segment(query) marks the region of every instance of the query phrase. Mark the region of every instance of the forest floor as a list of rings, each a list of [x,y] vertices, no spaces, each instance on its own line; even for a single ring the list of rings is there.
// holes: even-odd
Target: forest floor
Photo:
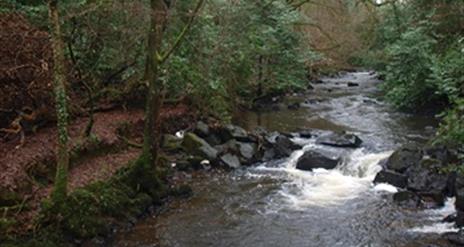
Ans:
[[[97,181],[108,179],[117,171],[138,157],[142,153],[140,149],[127,144],[127,139],[134,143],[141,143],[143,130],[143,111],[138,109],[124,110],[120,108],[105,112],[99,112],[94,115],[95,120],[92,133],[93,137],[86,139],[82,137],[82,133],[88,122],[88,118],[77,118],[70,122],[69,129],[71,140],[70,148],[74,154],[71,159],[69,178],[69,187],[71,191]],[[14,229],[15,233],[21,234],[32,229],[34,220],[40,208],[40,203],[50,195],[53,181],[57,143],[57,129],[53,125],[26,136],[25,142],[21,147],[18,140],[13,140],[6,142],[0,142],[0,171],[0,193],[6,193],[13,192],[20,200],[16,199],[13,212],[17,225]],[[188,128],[194,122],[195,114],[185,103],[174,106],[166,106],[162,111],[161,116],[164,133],[172,133],[180,129]],[[121,138],[121,132],[123,132],[125,138]]]

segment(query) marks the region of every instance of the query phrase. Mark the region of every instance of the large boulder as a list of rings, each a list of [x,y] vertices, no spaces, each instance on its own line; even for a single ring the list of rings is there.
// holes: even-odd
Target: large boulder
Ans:
[[[297,169],[308,171],[311,171],[318,168],[331,169],[335,168],[340,162],[340,158],[336,158],[314,151],[311,150],[304,153],[298,160],[296,166]]]
[[[293,152],[294,151],[302,148],[301,146],[295,143],[289,138],[286,136],[282,135],[278,135],[275,139],[274,149],[275,149],[277,157],[282,158],[290,156]]]
[[[186,133],[183,140],[182,145],[184,149],[188,154],[197,155],[201,156],[201,157],[209,160],[212,161],[216,160],[218,155],[218,151],[209,144],[203,139],[199,137],[193,133]]]
[[[357,136],[353,134],[341,133],[342,134],[336,133],[333,133],[319,137],[316,141],[317,144],[319,144],[337,147],[347,147],[356,148],[361,146],[362,142],[362,140]]]
[[[386,162],[385,166],[389,169],[400,173],[404,173],[408,168],[418,164],[422,158],[422,154],[421,150],[417,147],[413,145],[405,145],[396,151],[390,156]]]
[[[228,167],[231,168],[235,169],[240,167],[241,165],[239,158],[235,155],[231,154],[228,153],[220,157],[220,161]]]
[[[443,165],[440,160],[432,159],[424,159],[419,162],[419,164],[410,167],[407,172],[408,176],[408,189],[412,191],[421,192],[437,192],[444,193],[447,191],[448,181],[448,176],[439,172]]]
[[[381,170],[376,176],[374,180],[374,183],[387,183],[400,188],[405,188],[407,185],[407,176],[404,175],[393,171],[385,170]]]

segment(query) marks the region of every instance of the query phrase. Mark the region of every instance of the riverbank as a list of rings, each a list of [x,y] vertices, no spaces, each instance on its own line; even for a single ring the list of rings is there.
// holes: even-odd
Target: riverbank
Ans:
[[[0,204],[2,219],[1,223],[2,239],[6,237],[19,238],[30,235],[38,230],[37,220],[43,207],[43,203],[50,195],[55,172],[54,171],[56,145],[56,127],[40,128],[37,133],[27,136],[24,145],[18,147],[19,141],[14,139],[0,144],[1,153],[6,154],[0,158],[1,173]],[[77,118],[70,124],[72,159],[69,180],[69,188],[71,193],[88,186],[110,180],[120,171],[132,164],[141,154],[141,149],[131,144],[141,143],[143,126],[143,111],[135,109],[115,109],[105,112],[95,113],[95,123],[91,137],[86,139],[80,136],[88,121],[86,118]],[[180,104],[175,106],[168,106],[163,109],[162,116],[165,123],[163,130],[168,133],[172,133],[181,128],[188,128],[197,115],[184,105]]]
[[[271,234],[278,236],[284,241],[294,241],[296,245],[306,243],[308,234],[313,237],[321,236],[321,245],[334,244],[333,232],[324,230],[335,228],[343,234],[341,240],[354,245],[371,242],[396,246],[397,241],[406,241],[413,246],[432,243],[444,246],[451,241],[457,242],[461,234],[442,233],[457,231],[454,224],[460,217],[448,216],[454,213],[454,204],[444,197],[458,194],[449,190],[448,176],[422,170],[423,158],[439,160],[444,168],[447,149],[421,149],[419,157],[406,149],[407,154],[417,158],[408,165],[415,170],[404,175],[407,185],[388,180],[393,160],[404,150],[403,144],[424,146],[433,135],[434,120],[423,116],[400,113],[393,110],[379,98],[378,81],[373,72],[356,72],[334,77],[323,78],[320,82],[313,82],[309,91],[280,98],[267,109],[256,112],[244,112],[239,122],[245,129],[235,125],[221,125],[214,121],[196,121],[187,108],[182,106],[165,110],[166,121],[173,123],[162,139],[162,165],[148,174],[141,174],[138,169],[143,160],[136,161],[140,151],[133,145],[141,142],[142,121],[135,112],[122,121],[114,121],[117,111],[98,114],[97,125],[110,132],[118,144],[108,149],[97,142],[90,151],[100,149],[98,153],[86,152],[85,158],[76,163],[74,176],[86,181],[74,186],[64,209],[51,208],[39,203],[34,219],[40,218],[40,228],[35,225],[29,230],[42,245],[48,241],[78,245],[138,246],[144,244],[188,246],[193,241],[200,246],[234,243],[241,246],[267,242],[259,237]],[[444,187],[434,194],[411,190],[412,186],[430,181]],[[233,231],[239,231],[240,236],[251,234],[258,237],[230,240]],[[107,170],[101,165],[112,158],[116,165]],[[361,225],[365,230],[363,234],[353,238],[353,232],[360,230],[355,225]],[[305,227],[312,222],[323,222],[324,227]],[[402,201],[397,199],[406,193],[411,196]],[[439,233],[433,232],[437,224],[442,224]],[[134,152],[134,157],[124,156],[125,152]],[[287,232],[288,229],[297,229],[296,234]],[[258,230],[257,225],[270,225]],[[16,239],[16,243],[22,243],[25,239]],[[401,187],[408,189],[396,193]],[[398,186],[394,188],[384,182]],[[7,213],[10,218],[16,214]],[[441,222],[446,216],[448,222]],[[390,233],[384,236],[386,228]],[[458,202],[456,209],[461,210]]]
[[[434,136],[437,121],[430,116],[410,114],[399,112],[383,101],[379,87],[381,83],[373,74],[357,72],[335,77],[324,78],[309,92],[289,96],[292,102],[299,102],[299,107],[289,107],[287,99],[276,103],[278,109],[265,109],[261,111],[247,111],[241,114],[239,124],[249,131],[261,125],[272,132],[290,133],[292,140],[303,147],[296,150],[289,157],[262,162],[250,167],[245,166],[223,174],[212,174],[205,177],[192,177],[189,182],[195,192],[189,199],[176,202],[155,218],[146,218],[137,223],[131,231],[118,233],[111,245],[116,246],[137,246],[157,243],[162,246],[200,246],[223,245],[246,246],[302,246],[314,245],[321,246],[357,246],[362,245],[397,246],[455,246],[446,235],[458,230],[453,223],[444,223],[443,218],[455,212],[454,200],[446,200],[445,207],[435,206],[431,208],[403,208],[394,201],[394,194],[399,189],[390,185],[373,183],[385,160],[405,144],[424,145]],[[308,157],[317,157],[313,152],[325,154],[327,158],[338,157],[336,167],[317,168],[306,171],[297,168],[299,161]],[[330,146],[320,138],[344,132],[358,136],[362,141],[361,145],[354,139],[352,148],[342,144]],[[348,86],[349,82],[358,83],[358,86]]]

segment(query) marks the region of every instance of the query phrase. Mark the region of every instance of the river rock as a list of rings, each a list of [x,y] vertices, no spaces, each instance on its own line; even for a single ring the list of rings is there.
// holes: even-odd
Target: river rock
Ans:
[[[165,134],[162,139],[161,146],[163,149],[167,150],[172,151],[176,150],[180,148],[182,143],[182,139],[170,134]]]
[[[292,141],[286,136],[282,135],[278,135],[275,140],[275,143],[274,148],[278,157],[281,158],[290,156],[293,152],[293,151],[297,150],[301,148],[301,146],[297,144]]]
[[[442,221],[443,222],[447,223],[451,223],[456,222],[457,216],[457,215],[458,214],[454,213],[452,214],[451,214],[445,217]]]
[[[337,147],[350,147],[355,148],[360,147],[361,143],[362,145],[362,140],[357,136],[353,134],[348,134],[344,133],[340,134],[336,133],[333,133],[319,137],[316,141],[316,143],[324,145],[332,146]]]
[[[398,192],[393,195],[393,199],[396,204],[402,207],[409,208],[416,208],[420,206],[421,202],[421,200],[419,196],[412,192],[408,191],[400,191],[402,192]]]
[[[232,139],[223,144],[214,146],[215,149],[221,154],[227,153],[231,153],[238,154],[238,148],[237,141],[233,139]]]
[[[237,142],[238,149],[240,154],[246,161],[246,163],[252,161],[256,153],[256,148],[257,150],[256,144],[252,143]]]
[[[458,210],[457,211],[456,216],[455,225],[460,228],[464,227],[464,211]]]
[[[186,133],[183,140],[182,145],[184,149],[188,154],[197,155],[209,160],[212,161],[216,160],[218,155],[218,151],[209,144],[203,139],[199,137],[193,133]]]
[[[438,192],[445,193],[447,189],[448,183],[448,176],[440,173],[440,168],[444,167],[440,160],[430,159],[425,159],[421,161],[420,160],[419,164],[410,167],[407,172],[408,176],[408,189],[413,191],[424,192]]]
[[[241,165],[239,158],[235,155],[231,154],[226,154],[222,156],[221,156],[220,160],[227,166],[234,169],[239,168]]]
[[[232,125],[226,125],[226,126],[220,129],[219,131],[219,135],[221,139],[225,142],[229,140],[234,139],[238,141],[247,142],[253,142],[253,141],[248,134],[247,131],[242,128],[238,126]]]
[[[290,110],[296,110],[300,108],[300,103],[291,103],[293,104],[290,104],[286,107]]]
[[[358,83],[350,82],[348,82],[347,85],[349,87],[357,87],[360,85]]]
[[[196,125],[194,131],[195,134],[203,138],[204,138],[208,137],[211,133],[210,134],[210,129],[208,125],[205,123],[201,121],[198,121]]]
[[[270,161],[276,158],[276,152],[274,148],[269,148],[265,149],[261,159],[263,161]]]
[[[408,179],[407,181],[407,176],[404,175],[393,171],[385,170],[381,170],[376,176],[374,180],[374,183],[387,183],[400,188],[405,188],[407,185]]]
[[[444,235],[447,240],[453,244],[460,246],[464,246],[464,230],[461,230],[458,232],[445,233],[445,235]]]
[[[419,163],[422,158],[422,154],[421,150],[417,147],[413,145],[405,145],[393,153],[388,159],[385,165],[388,169],[401,173],[403,173],[410,167],[415,165]]]
[[[456,198],[455,205],[457,210],[464,211],[464,175],[458,174],[455,181],[455,194]]]
[[[214,133],[210,133],[206,138],[205,136],[205,139],[209,144],[213,146],[222,144],[223,142],[219,136],[218,135]]]
[[[299,137],[304,138],[310,138],[314,136],[314,133],[310,130],[303,130],[298,132]]]
[[[314,151],[311,150],[304,153],[298,160],[296,166],[296,168],[301,170],[310,171],[317,168],[331,169],[335,168],[340,162],[340,159],[327,156],[327,155]]]

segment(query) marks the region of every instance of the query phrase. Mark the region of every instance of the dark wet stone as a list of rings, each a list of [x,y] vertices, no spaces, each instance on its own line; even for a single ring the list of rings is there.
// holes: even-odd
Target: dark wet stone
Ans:
[[[292,141],[288,137],[283,135],[280,135],[275,138],[274,150],[275,148],[276,152],[276,153],[279,158],[287,157],[291,155],[293,151],[297,150],[301,148],[301,146],[297,144]]]
[[[386,163],[386,167],[391,170],[401,173],[403,173],[410,167],[418,164],[422,158],[422,155],[421,150],[417,147],[413,145],[405,145],[393,153],[388,159]]]
[[[447,240],[453,244],[459,245],[460,246],[464,246],[464,231],[462,230],[458,231],[460,232],[454,233],[447,233],[444,235]]]
[[[455,188],[456,200],[455,205],[458,210],[463,211],[464,211],[464,176],[460,174],[458,174],[455,181]]]
[[[274,148],[269,148],[265,150],[262,158],[262,161],[268,161],[272,160],[276,158],[276,152]]]
[[[291,104],[290,104],[286,107],[291,110],[296,110],[300,108],[300,103],[293,103]]]
[[[387,183],[400,188],[405,188],[407,185],[407,177],[404,175],[399,173],[393,172],[395,171],[381,170],[376,176],[374,180],[374,183]]]
[[[313,85],[312,84],[308,84],[307,89],[310,90],[314,90],[315,89]]]
[[[220,160],[228,167],[230,168],[234,168],[235,169],[240,167],[241,165],[239,158],[235,155],[230,154],[226,154],[222,156],[221,156]]]
[[[320,168],[329,169],[333,169],[340,163],[340,159],[327,156],[327,155],[314,151],[307,151],[298,159],[297,163],[296,168],[301,170],[310,171],[314,169]]]
[[[223,143],[220,137],[217,135],[213,133],[212,133],[206,137],[205,138],[206,141],[211,145],[218,145],[222,143]]]
[[[455,224],[456,222],[456,226],[460,228],[463,227],[464,227],[464,211],[458,210],[457,209]]]
[[[211,134],[210,131],[209,126],[205,123],[201,121],[198,121],[196,125],[194,131],[195,134],[203,138],[205,138]]]
[[[314,136],[313,132],[310,130],[301,130],[303,131],[299,131],[298,134],[301,138],[310,138]]]
[[[347,85],[349,87],[357,87],[360,85],[358,83],[350,82],[348,82]]]
[[[357,136],[353,134],[340,133],[333,133],[326,135],[322,136],[316,140],[316,143],[324,145],[332,146],[337,147],[351,147],[353,148],[360,147],[362,143],[362,140]]]
[[[420,206],[421,202],[421,200],[419,196],[412,192],[408,191],[400,191],[402,192],[398,192],[393,195],[393,199],[396,204],[402,207],[409,208],[416,208]]]
[[[425,159],[421,161],[420,160],[419,164],[410,167],[407,172],[408,176],[408,189],[413,191],[424,192],[432,192],[439,191],[445,193],[447,189],[448,181],[448,176],[440,173],[440,168],[443,166],[440,160],[430,159]]]
[[[422,200],[426,208],[436,208],[443,207],[445,204],[446,197],[445,196],[441,191],[430,191],[428,192],[420,192],[418,193]]]
[[[457,218],[457,214],[456,213],[452,213],[454,214],[451,214],[445,217],[442,221],[443,222],[447,223],[451,223],[455,222]]]

